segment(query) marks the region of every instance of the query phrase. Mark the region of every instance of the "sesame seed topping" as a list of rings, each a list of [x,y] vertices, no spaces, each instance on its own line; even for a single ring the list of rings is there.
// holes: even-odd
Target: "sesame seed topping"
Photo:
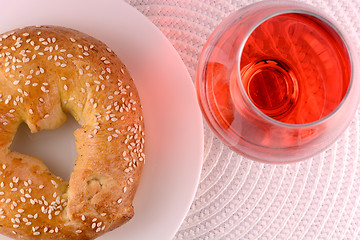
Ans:
[[[51,179],[51,183],[55,186],[56,189],[58,187],[58,183],[57,185],[56,181],[52,180]]]

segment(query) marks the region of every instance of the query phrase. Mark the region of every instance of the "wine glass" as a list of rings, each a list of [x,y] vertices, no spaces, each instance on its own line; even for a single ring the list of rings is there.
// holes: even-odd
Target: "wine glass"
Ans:
[[[216,28],[205,44],[199,60],[196,85],[199,102],[204,116],[213,131],[229,148],[245,156],[258,161],[270,163],[287,163],[306,159],[330,146],[350,123],[358,107],[360,91],[358,60],[351,41],[336,23],[314,8],[305,4],[288,1],[263,1],[243,8],[230,15]]]

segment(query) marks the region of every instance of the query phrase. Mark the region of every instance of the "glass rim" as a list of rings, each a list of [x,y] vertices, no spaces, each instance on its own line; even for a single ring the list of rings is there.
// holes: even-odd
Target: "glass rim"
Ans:
[[[315,126],[321,124],[326,121],[330,118],[337,113],[344,103],[349,96],[350,91],[353,87],[354,77],[354,60],[352,55],[351,48],[345,36],[333,22],[323,16],[315,10],[305,8],[306,4],[303,9],[299,8],[299,9],[276,10],[271,14],[264,17],[255,24],[252,27],[247,33],[241,43],[238,51],[237,58],[237,76],[239,88],[241,93],[246,100],[248,104],[252,107],[256,114],[272,124],[288,128],[306,128]],[[241,78],[240,66],[242,53],[245,45],[248,39],[253,32],[257,28],[266,21],[274,17],[290,13],[297,13],[311,16],[317,19],[326,24],[334,30],[344,45],[347,53],[349,57],[350,65],[350,78],[348,87],[346,92],[341,101],[334,110],[324,117],[312,122],[300,124],[288,123],[280,121],[268,116],[259,109],[251,100],[244,88]]]

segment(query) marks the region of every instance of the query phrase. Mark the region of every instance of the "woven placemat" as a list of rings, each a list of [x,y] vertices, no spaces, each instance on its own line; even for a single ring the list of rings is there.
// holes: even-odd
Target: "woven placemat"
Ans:
[[[359,110],[351,124],[338,141],[325,151],[314,157],[300,163],[285,165],[269,165],[251,161],[231,151],[216,138],[205,122],[205,156],[200,182],[195,198],[187,216],[174,239],[360,239],[360,133],[360,115]],[[190,1],[132,0],[127,1],[149,18],[167,37],[178,51],[188,69],[193,80],[195,79],[198,57],[207,38],[219,23],[232,12],[255,1],[244,0],[234,1],[208,1],[196,0]],[[356,50],[360,54],[360,0],[306,0],[305,2],[320,9],[338,22],[354,41]]]

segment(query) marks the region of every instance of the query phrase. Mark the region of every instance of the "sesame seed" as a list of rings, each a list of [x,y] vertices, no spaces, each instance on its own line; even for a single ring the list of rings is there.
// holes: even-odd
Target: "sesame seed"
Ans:
[[[119,204],[122,202],[122,198],[119,198],[117,201],[118,205]]]
[[[51,180],[51,183],[56,187],[59,185],[55,182],[57,181]]]
[[[68,86],[66,85],[64,85],[64,90],[67,91],[68,90]]]
[[[32,109],[30,107],[29,112],[31,114],[33,114],[34,113]]]

